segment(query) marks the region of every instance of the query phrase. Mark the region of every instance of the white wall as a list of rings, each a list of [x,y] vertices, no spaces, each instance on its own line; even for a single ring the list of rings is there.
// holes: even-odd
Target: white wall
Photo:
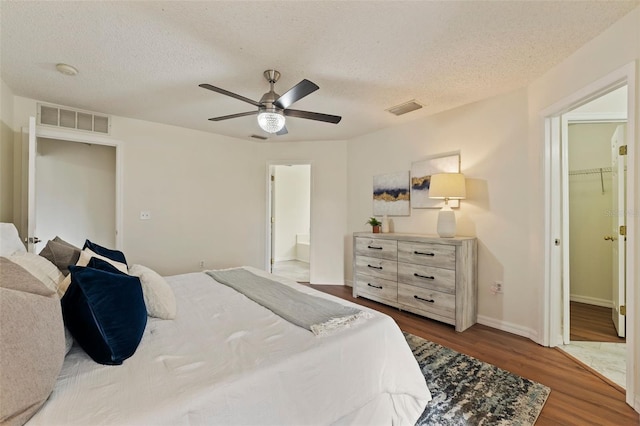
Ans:
[[[80,143],[43,138],[38,138],[36,164],[36,190],[37,198],[36,225],[37,235],[42,241],[37,247],[36,252],[40,251],[48,240],[58,236],[80,248],[87,239],[106,247],[115,247],[116,231],[115,214],[116,158],[115,147],[102,145]]]
[[[123,162],[123,250],[131,262],[144,264],[165,275],[199,270],[201,260],[208,269],[245,265],[264,268],[266,264],[267,210],[267,168],[270,161],[308,162],[312,164],[313,174],[311,225],[312,235],[316,235],[311,255],[311,283],[342,284],[344,280],[343,245],[346,226],[346,141],[271,143],[247,141],[178,127],[114,116],[112,120],[111,138],[121,142]],[[27,124],[29,115],[36,115],[36,101],[16,96],[14,100],[14,130]],[[141,221],[139,215],[141,210],[151,211],[151,220]]]
[[[578,174],[569,176],[570,270],[570,286],[571,300],[581,302],[611,307],[612,295],[612,242],[603,240],[605,235],[612,235],[612,173],[603,173],[602,178],[600,174]],[[580,123],[569,125],[568,139],[569,171],[575,171],[611,167],[611,137],[619,123]]]
[[[14,161],[14,136],[12,128],[13,118],[13,94],[10,88],[0,78],[0,222],[13,222],[13,177],[14,169],[13,165]]]
[[[349,228],[351,232],[368,230],[365,220],[372,215],[371,189],[372,177],[377,174],[409,170],[413,161],[419,161],[436,154],[459,151],[461,156],[461,170],[467,177],[467,197],[456,211],[458,235],[478,236],[479,315],[508,323],[515,328],[528,328],[523,334],[530,334],[534,324],[530,319],[537,314],[528,301],[535,296],[535,283],[529,279],[528,250],[529,211],[531,207],[530,196],[522,189],[530,177],[520,171],[527,168],[527,102],[525,89],[354,139],[349,144]],[[437,209],[411,209],[411,217],[392,217],[394,232],[411,232],[436,234]],[[504,294],[495,296],[488,290],[495,280],[504,281]],[[353,276],[349,267],[347,273],[350,281]],[[350,250],[345,259],[351,260]]]
[[[275,228],[276,232],[274,261],[292,260],[297,258],[296,249],[296,234],[308,234],[310,229],[310,165],[280,165],[275,167]]]

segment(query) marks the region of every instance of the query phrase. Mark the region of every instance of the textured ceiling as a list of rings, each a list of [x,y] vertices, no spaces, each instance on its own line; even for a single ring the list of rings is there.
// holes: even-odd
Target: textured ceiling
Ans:
[[[347,139],[519,88],[535,79],[639,5],[639,1],[486,1],[468,2],[446,1],[411,2],[397,1],[305,1],[139,2],[1,1],[1,77],[16,95],[93,111],[175,125],[246,139],[252,134],[262,134],[253,116],[212,123],[206,118],[253,110],[252,105],[197,87],[206,82],[258,101],[269,88],[261,73],[273,67],[283,74],[275,89],[281,94],[305,77],[319,85],[321,89],[294,104],[292,108],[344,116],[338,125],[288,118],[289,134],[269,141],[327,140]],[[397,118],[384,110],[412,99],[418,100],[426,107]],[[81,71],[73,78],[56,72],[55,63],[69,63]]]

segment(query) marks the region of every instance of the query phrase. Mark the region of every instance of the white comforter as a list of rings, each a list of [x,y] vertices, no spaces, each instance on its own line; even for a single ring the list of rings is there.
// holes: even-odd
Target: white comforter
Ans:
[[[391,318],[373,311],[373,318],[329,336],[319,337],[286,321],[203,273],[192,273],[167,278],[176,295],[178,311],[175,321],[150,318],[142,341],[136,353],[121,366],[104,366],[95,363],[76,345],[67,356],[60,376],[50,399],[30,421],[28,425],[193,425],[293,425],[358,424],[413,425],[431,397],[419,368],[398,327]],[[329,298],[326,294],[283,280],[302,291]],[[267,275],[261,271],[250,268],[253,273]],[[344,305],[349,302],[333,298]]]

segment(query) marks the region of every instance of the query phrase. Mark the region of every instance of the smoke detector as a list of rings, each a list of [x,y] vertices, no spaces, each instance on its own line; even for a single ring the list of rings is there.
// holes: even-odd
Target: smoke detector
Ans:
[[[70,65],[62,63],[58,63],[56,66],[57,71],[63,74],[70,76],[74,76],[78,74],[78,69]]]

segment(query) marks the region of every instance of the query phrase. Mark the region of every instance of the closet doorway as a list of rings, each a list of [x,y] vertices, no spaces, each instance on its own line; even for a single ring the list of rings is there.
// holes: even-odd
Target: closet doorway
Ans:
[[[37,253],[45,246],[47,241],[57,236],[81,248],[87,238],[106,247],[115,247],[116,234],[115,215],[115,179],[116,149],[112,146],[98,145],[46,138],[38,138],[36,164],[36,227],[38,236],[42,241],[35,246]]]
[[[277,164],[269,166],[270,209],[269,213],[270,233],[270,246],[269,262],[272,273],[289,278],[298,282],[310,282],[310,256],[312,239],[310,233],[311,191],[311,164]]]
[[[620,154],[620,146],[625,144],[624,137],[626,124],[627,86],[623,86],[568,113],[563,118],[564,152],[566,153],[568,174],[565,197],[568,214],[569,242],[568,270],[563,271],[568,282],[569,294],[564,295],[569,302],[569,325],[562,349],[580,360],[623,388],[626,384],[626,374],[625,317],[619,314],[620,306],[625,305],[626,282],[624,278],[625,264],[625,236],[620,234],[619,228],[624,218],[626,171],[625,162],[626,156]]]
[[[57,236],[77,246],[82,246],[86,238],[108,247],[121,248],[122,236],[118,231],[121,227],[121,154],[119,142],[106,137],[75,131],[36,126],[32,116],[28,128],[22,128],[24,148],[23,157],[24,182],[22,191],[24,216],[23,229],[27,230],[29,251],[37,253],[44,247],[47,241]]]

